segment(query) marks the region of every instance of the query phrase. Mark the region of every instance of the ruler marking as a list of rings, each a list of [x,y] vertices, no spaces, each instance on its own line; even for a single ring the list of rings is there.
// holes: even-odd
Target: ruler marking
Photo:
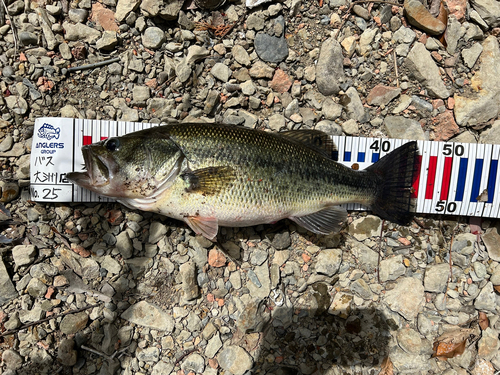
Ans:
[[[493,199],[494,195],[497,176],[498,162],[498,160],[492,160],[491,162],[490,171],[488,179],[488,184],[487,188],[488,194],[488,198],[487,203],[493,203]]]
[[[440,197],[440,200],[448,200],[448,196],[450,184],[451,172],[452,172],[453,158],[451,157],[445,157],[444,163],[443,178]]]
[[[437,156],[430,156],[429,161],[428,176],[425,194],[425,199],[432,199],[433,197],[434,186],[436,174],[437,158]]]
[[[458,177],[457,186],[457,190],[455,196],[455,200],[458,201],[462,201],[463,199],[464,192],[465,188],[466,177],[467,171],[468,159],[466,158],[460,158]]]

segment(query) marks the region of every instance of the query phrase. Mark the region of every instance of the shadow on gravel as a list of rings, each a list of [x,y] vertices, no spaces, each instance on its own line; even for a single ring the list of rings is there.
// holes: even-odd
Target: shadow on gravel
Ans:
[[[325,311],[321,312],[304,309],[297,309],[293,307],[284,309],[279,315],[293,314],[297,321],[285,326],[281,325],[279,321],[273,320],[265,331],[260,353],[252,372],[258,374],[288,375],[325,374],[368,374],[376,368],[380,368],[381,363],[388,354],[388,345],[390,337],[389,325],[382,313],[376,309],[368,310],[352,310],[343,317],[332,315]]]

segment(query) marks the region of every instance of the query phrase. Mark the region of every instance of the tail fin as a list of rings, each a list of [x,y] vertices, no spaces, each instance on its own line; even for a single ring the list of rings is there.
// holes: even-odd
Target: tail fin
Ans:
[[[375,200],[371,207],[374,213],[382,218],[401,225],[407,225],[412,220],[413,214],[411,211],[411,200],[412,186],[418,174],[420,167],[417,142],[413,141],[405,144],[395,150],[382,158],[377,162],[366,169],[375,175],[378,181],[378,186]]]

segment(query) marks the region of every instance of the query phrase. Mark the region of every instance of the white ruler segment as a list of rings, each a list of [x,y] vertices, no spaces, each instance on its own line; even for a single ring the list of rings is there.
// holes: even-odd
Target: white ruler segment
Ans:
[[[500,145],[423,141],[418,141],[421,163],[420,173],[414,186],[416,202],[415,209],[416,213],[425,213],[488,217],[500,217]],[[121,135],[159,125],[144,123],[62,118],[39,118],[35,122],[31,160],[31,200],[39,202],[106,202],[111,200],[74,185],[64,178],[67,172],[82,170],[84,162],[80,147],[111,137]],[[358,169],[364,169],[409,140],[360,137],[346,137],[334,136],[333,140],[337,145],[339,163]],[[348,204],[346,209],[353,210],[364,209],[360,204]]]

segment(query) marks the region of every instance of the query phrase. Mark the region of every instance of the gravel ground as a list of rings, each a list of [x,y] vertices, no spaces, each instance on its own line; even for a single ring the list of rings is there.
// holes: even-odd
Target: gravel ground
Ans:
[[[58,1],[3,0],[0,15],[1,118],[0,123],[1,199],[6,209],[0,215],[0,350],[0,374],[237,374],[459,374],[492,375],[499,371],[500,251],[499,223],[495,220],[429,216],[417,218],[409,228],[390,224],[366,213],[351,212],[348,225],[338,234],[319,237],[287,221],[241,229],[222,228],[219,240],[225,250],[194,233],[180,222],[149,213],[132,211],[118,204],[40,204],[29,200],[29,162],[34,119],[45,116],[156,122],[181,121],[215,121],[274,131],[314,128],[333,134],[488,143],[500,143],[500,48],[500,3],[495,0],[447,0],[448,13],[439,11],[439,2],[429,3],[430,11],[415,0],[400,4],[369,2],[350,4],[347,0],[219,1],[102,0]],[[112,59],[107,65],[85,69],[72,68]]]

